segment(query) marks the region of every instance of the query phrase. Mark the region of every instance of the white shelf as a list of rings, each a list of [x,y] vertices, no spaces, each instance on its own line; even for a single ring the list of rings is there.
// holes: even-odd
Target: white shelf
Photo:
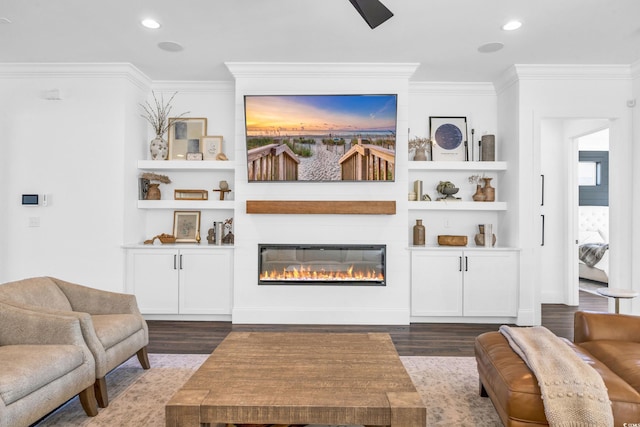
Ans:
[[[149,170],[173,170],[180,171],[203,170],[235,170],[235,162],[231,161],[174,161],[169,160],[165,161],[143,160],[139,160],[137,164],[138,169]]]
[[[450,202],[440,201],[409,201],[409,210],[437,210],[441,211],[448,210],[473,211],[503,211],[507,210],[507,202],[484,202],[462,201],[454,201]]]
[[[221,209],[234,210],[234,200],[194,200],[137,200],[137,207],[143,209],[173,209],[178,210],[183,209],[198,210]]]
[[[224,244],[220,245],[208,244],[206,237],[199,244],[193,243],[181,243],[163,244],[156,240],[154,244],[132,243],[125,244],[121,247],[128,249],[191,249],[214,250],[228,250],[236,248],[231,244]]]
[[[497,252],[504,251],[520,251],[521,248],[496,246],[492,247],[477,246],[472,242],[466,246],[450,246],[430,245],[420,246],[412,245],[407,248],[407,250],[412,251],[458,251],[462,250],[487,251],[493,251]]]
[[[507,170],[507,162],[501,161],[484,162],[480,161],[439,161],[409,161],[408,170],[449,170],[472,171],[478,170],[479,171],[503,171]]]

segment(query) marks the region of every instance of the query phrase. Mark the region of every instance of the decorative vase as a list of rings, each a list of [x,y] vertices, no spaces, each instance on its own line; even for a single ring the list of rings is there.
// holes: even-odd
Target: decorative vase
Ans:
[[[479,230],[479,234],[474,235],[474,241],[477,246],[486,246],[485,243],[485,232],[484,225],[480,224],[479,226],[478,224]],[[492,232],[492,242],[491,246],[495,246],[496,240],[496,236]]]
[[[486,199],[486,195],[484,194],[482,186],[479,184],[477,184],[476,192],[472,197],[473,200],[479,202],[485,201]]]
[[[425,244],[426,231],[425,227],[422,223],[422,219],[417,219],[416,221],[416,225],[414,225],[413,230],[413,245],[418,246],[424,246]]]
[[[495,135],[483,135],[481,139],[481,148],[480,161],[495,161]]]
[[[426,149],[423,147],[417,147],[415,153],[413,161],[426,161],[427,159],[426,153]]]
[[[483,190],[485,197],[485,201],[490,202],[494,202],[495,200],[495,188],[491,186],[491,185],[490,181],[494,178],[490,178],[486,177],[481,179],[485,180],[484,181],[484,186]]]
[[[147,200],[160,200],[161,198],[161,193],[159,189],[159,183],[151,183],[150,182],[149,187],[147,194]]]
[[[152,160],[166,160],[168,153],[168,145],[166,141],[158,134],[150,143],[150,151]]]

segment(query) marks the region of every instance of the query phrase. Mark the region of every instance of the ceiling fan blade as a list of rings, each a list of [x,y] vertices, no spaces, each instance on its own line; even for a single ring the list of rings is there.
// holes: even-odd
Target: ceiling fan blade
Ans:
[[[352,5],[353,5],[370,27],[372,30],[392,17],[393,13],[378,0],[349,0]]]

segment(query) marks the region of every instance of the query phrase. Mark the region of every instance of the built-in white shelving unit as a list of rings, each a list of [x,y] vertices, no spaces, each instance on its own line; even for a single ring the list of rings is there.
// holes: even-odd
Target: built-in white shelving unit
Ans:
[[[460,162],[462,161],[409,161],[408,170],[445,171],[503,171],[507,170],[507,162],[501,161],[486,162],[478,161]]]
[[[507,210],[507,202],[489,202],[449,201],[451,202],[443,201],[411,201],[409,204],[409,210],[424,210],[445,211],[449,210],[454,211],[503,211]]]

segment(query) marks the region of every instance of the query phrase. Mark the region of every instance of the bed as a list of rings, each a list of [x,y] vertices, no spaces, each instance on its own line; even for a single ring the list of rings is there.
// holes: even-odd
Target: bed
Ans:
[[[608,283],[609,259],[609,252],[608,248],[609,238],[608,232],[609,228],[609,206],[579,206],[579,236],[578,240],[579,252],[579,278],[586,279],[604,283]]]

